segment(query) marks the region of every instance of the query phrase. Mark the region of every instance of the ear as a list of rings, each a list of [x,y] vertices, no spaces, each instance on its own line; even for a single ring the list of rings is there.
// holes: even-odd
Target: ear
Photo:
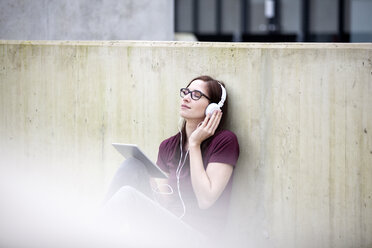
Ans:
[[[220,109],[219,105],[215,103],[212,103],[208,105],[205,111],[205,115],[211,114],[216,110],[220,110]]]

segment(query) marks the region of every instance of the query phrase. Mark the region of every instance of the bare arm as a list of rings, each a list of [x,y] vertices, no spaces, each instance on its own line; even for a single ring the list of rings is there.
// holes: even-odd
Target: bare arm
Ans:
[[[168,179],[158,178],[150,178],[150,184],[155,196],[155,197],[158,201],[160,203],[164,206],[168,206],[170,201],[170,197],[173,193],[173,189],[169,186],[169,181]]]
[[[230,178],[233,171],[233,166],[223,163],[212,163],[208,164],[207,170],[204,169],[200,147],[190,147],[190,168],[192,185],[197,198],[199,207],[205,209],[211,207],[221,194],[225,188]]]
[[[162,178],[157,178],[151,177],[150,180],[150,184],[153,190],[158,190],[163,193],[169,192],[169,190],[167,186],[164,185],[168,185],[168,179]]]
[[[202,159],[201,148],[200,146],[202,141],[213,135],[219,124],[222,114],[220,111],[215,111],[211,116],[207,116],[200,127],[197,128],[192,134],[189,139],[190,169],[192,185],[200,208],[205,209],[211,207],[221,194],[225,188],[233,172],[233,166],[225,163],[210,163],[205,171]]]

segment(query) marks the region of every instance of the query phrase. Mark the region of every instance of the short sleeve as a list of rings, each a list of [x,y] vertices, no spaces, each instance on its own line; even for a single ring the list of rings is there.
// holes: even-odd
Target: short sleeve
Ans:
[[[225,130],[220,133],[213,139],[211,143],[210,148],[208,151],[210,154],[209,158],[208,163],[214,162],[230,164],[230,165],[235,166],[239,157],[239,153],[240,153],[238,140],[236,136],[233,132],[226,130]]]
[[[172,162],[174,155],[175,151],[175,147],[176,147],[179,141],[179,134],[177,134],[161,142],[158,153],[158,158],[156,163],[164,172],[169,173],[169,166],[172,166]]]
[[[169,173],[169,169],[167,165],[168,155],[166,151],[167,140],[164,140],[160,145],[159,147],[158,156],[156,164],[165,172]]]

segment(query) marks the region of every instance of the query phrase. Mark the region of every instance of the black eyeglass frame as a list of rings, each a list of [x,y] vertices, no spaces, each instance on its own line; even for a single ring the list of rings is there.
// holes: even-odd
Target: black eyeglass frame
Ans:
[[[191,98],[196,101],[200,99],[202,96],[206,97],[210,102],[211,100],[211,99],[203,93],[201,91],[197,90],[190,91],[188,88],[181,88],[180,91],[180,95],[182,98],[186,96],[189,94],[191,94]],[[194,92],[200,93],[201,95],[198,99],[198,97],[195,98]],[[185,94],[183,92],[183,91],[188,92]],[[182,95],[184,94],[184,96]]]

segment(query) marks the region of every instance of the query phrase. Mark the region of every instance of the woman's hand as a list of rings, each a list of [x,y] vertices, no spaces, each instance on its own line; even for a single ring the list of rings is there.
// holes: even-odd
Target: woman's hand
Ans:
[[[194,146],[200,146],[201,143],[208,138],[214,135],[215,132],[220,122],[222,115],[222,111],[220,110],[215,110],[212,115],[207,115],[202,123],[196,129],[191,135],[189,138],[189,147]]]

